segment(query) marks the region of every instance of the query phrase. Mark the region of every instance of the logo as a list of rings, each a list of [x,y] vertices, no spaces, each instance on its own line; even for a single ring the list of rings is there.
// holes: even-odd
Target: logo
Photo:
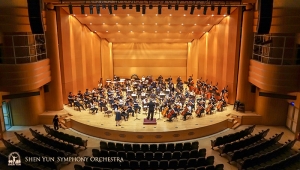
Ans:
[[[21,166],[21,158],[18,152],[13,152],[9,154],[8,159],[8,166]]]

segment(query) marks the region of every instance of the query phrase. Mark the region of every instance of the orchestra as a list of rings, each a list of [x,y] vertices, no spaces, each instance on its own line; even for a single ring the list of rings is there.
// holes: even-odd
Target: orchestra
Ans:
[[[166,118],[168,122],[172,122],[174,118],[181,116],[183,121],[186,121],[188,116],[192,116],[194,113],[199,119],[203,115],[210,115],[217,112],[222,112],[228,103],[228,94],[227,85],[220,92],[218,88],[218,83],[212,85],[212,82],[208,83],[208,80],[196,79],[194,84],[193,76],[189,76],[188,81],[184,83],[179,75],[176,80],[176,84],[174,84],[171,75],[165,81],[161,75],[156,80],[151,76],[144,76],[140,79],[121,79],[114,74],[113,81],[107,79],[104,87],[102,84],[102,78],[98,83],[98,87],[91,90],[87,89],[82,95],[80,89],[77,94],[73,96],[73,92],[69,92],[68,97],[68,102],[69,106],[78,108],[79,111],[89,109],[94,113],[102,112],[106,108],[110,108],[114,111],[118,111],[123,119],[127,121],[130,114],[133,117],[141,112],[141,108],[146,114],[148,111],[148,119],[153,119],[153,113],[159,112],[162,118]]]

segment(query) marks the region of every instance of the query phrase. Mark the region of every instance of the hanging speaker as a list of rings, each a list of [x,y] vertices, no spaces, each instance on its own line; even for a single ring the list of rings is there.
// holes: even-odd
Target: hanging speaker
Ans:
[[[28,13],[29,19],[31,30],[33,34],[44,34],[43,22],[42,19],[42,11],[41,4],[42,4],[41,0],[27,0],[28,8]]]
[[[257,33],[260,34],[269,34],[270,29],[272,20],[273,2],[273,0],[258,0],[258,14],[257,29]]]

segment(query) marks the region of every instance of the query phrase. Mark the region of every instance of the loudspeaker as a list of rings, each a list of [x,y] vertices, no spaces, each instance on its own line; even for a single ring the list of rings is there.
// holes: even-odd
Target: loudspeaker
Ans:
[[[251,93],[256,93],[256,86],[252,85],[251,86]]]
[[[29,19],[31,30],[33,34],[44,34],[43,22],[42,13],[42,7],[41,9],[42,4],[41,0],[27,0],[28,7],[28,11]]]
[[[47,92],[49,92],[49,85],[45,84],[47,85],[44,85],[44,90],[45,94]]]
[[[273,0],[258,0],[258,14],[257,29],[257,33],[260,34],[269,34],[270,29],[272,20],[273,4]]]

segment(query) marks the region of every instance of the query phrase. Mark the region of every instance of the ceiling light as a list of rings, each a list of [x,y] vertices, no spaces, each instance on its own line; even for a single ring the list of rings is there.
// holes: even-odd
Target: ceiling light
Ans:
[[[95,31],[93,32],[98,32],[96,31]]]
[[[101,14],[98,15],[101,16]]]
[[[157,25],[157,23],[154,24]]]
[[[103,25],[105,24],[104,22]]]
[[[193,25],[198,25],[196,23]]]
[[[155,15],[158,16],[158,14]]]
[[[184,6],[184,10],[188,10],[188,5],[186,3]]]
[[[115,16],[115,14],[112,15]]]
[[[192,35],[194,33],[192,30]]]
[[[109,14],[112,14],[112,7],[113,6],[109,5],[108,4]]]
[[[180,25],[185,25],[183,23]]]
[[[197,6],[198,11],[199,10],[201,9],[201,5],[199,3]]]
[[[162,14],[161,13],[162,6],[160,5],[158,5],[158,14]]]
[[[131,31],[129,32],[134,32],[132,31]]]
[[[118,25],[118,23],[115,24]]]
[[[131,23],[128,24],[131,25]]]
[[[168,15],[171,16],[172,16],[172,14]]]
[[[126,4],[123,4],[122,7],[122,9],[126,9]]]
[[[130,16],[130,14],[127,14],[127,16]]]
[[[205,6],[203,12],[204,15],[206,15],[207,10],[207,6]]]
[[[171,9],[172,7],[172,5],[170,3],[168,6],[168,9]]]
[[[177,4],[175,4],[175,10],[178,10],[179,9],[179,5]]]
[[[181,33],[181,32],[182,31],[178,32]]]
[[[106,32],[108,32],[107,30]]]
[[[81,5],[81,14],[85,14],[85,10],[84,7],[85,9],[84,5]]]
[[[73,16],[76,16],[74,13]]]
[[[157,33],[157,31],[154,32]]]
[[[115,3],[114,8],[115,11],[116,9],[117,11],[118,7]]]
[[[167,24],[170,25],[170,23]]]
[[[141,24],[144,25],[144,23]]]
[[[200,16],[200,14],[196,15],[199,16]]]
[[[140,5],[138,3],[136,6],[136,12],[140,12]]]
[[[98,4],[97,3],[96,8],[97,14],[100,14],[100,5]]]
[[[166,32],[169,33],[169,31]]]
[[[86,13],[85,16],[88,16]]]
[[[146,5],[142,5],[142,14],[145,14],[146,12]]]
[[[211,11],[214,11],[215,7],[213,4],[211,7]]]
[[[118,32],[120,32],[119,30]]]
[[[217,15],[220,15],[221,13],[222,6],[218,6],[218,10]]]
[[[145,32],[144,30],[143,33]]]
[[[73,9],[71,3],[69,6],[69,13],[72,14],[73,14]]]
[[[186,14],[182,15],[185,16],[186,16]]]
[[[149,6],[149,9],[153,9],[153,5],[151,3]]]
[[[225,17],[226,17],[226,14],[222,15]]]
[[[195,7],[196,6],[192,5],[191,8],[190,14],[193,15]]]
[[[211,25],[209,24],[208,24],[206,25]]]
[[[227,15],[230,15],[231,11],[231,7],[229,5],[227,8]]]
[[[214,14],[211,15],[214,16]]]
[[[92,23],[89,24],[92,25]]]

